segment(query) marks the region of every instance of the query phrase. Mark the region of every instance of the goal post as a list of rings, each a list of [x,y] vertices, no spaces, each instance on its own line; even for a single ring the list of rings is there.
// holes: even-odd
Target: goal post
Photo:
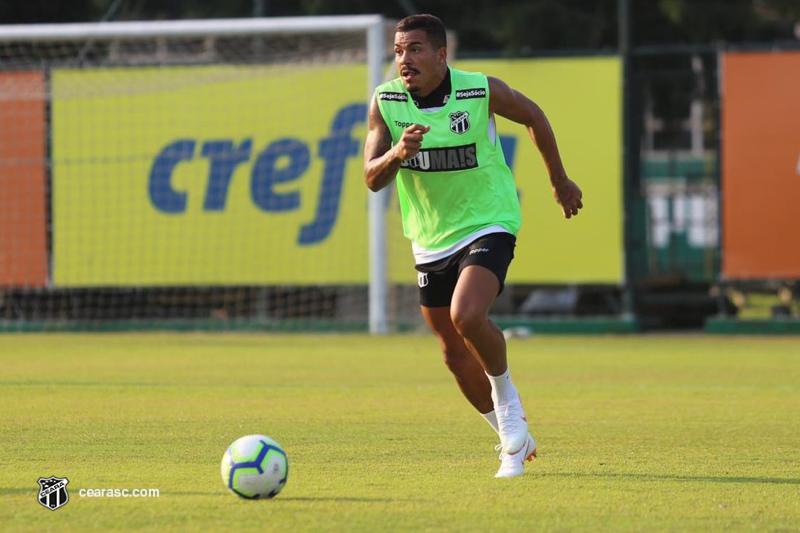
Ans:
[[[254,329],[359,329],[363,323],[375,335],[389,331],[385,192],[368,194],[361,178],[361,153],[369,99],[385,75],[389,49],[387,21],[378,15],[211,20],[15,25],[0,26],[0,206],[0,329],[70,329],[73,325],[122,324],[138,327],[252,325]]]
[[[51,42],[55,41],[70,42],[103,39],[114,39],[127,38],[142,39],[164,37],[240,36],[304,34],[322,31],[332,33],[356,31],[366,31],[370,28],[377,28],[382,31],[384,20],[380,15],[356,15],[354,16],[325,16],[235,19],[182,20],[178,21],[142,21],[8,25],[0,26],[0,40],[4,42]]]
[[[372,334],[387,334],[389,329],[388,318],[388,299],[387,295],[388,281],[386,230],[386,216],[384,207],[388,191],[385,189],[369,195],[369,248],[370,252],[369,285],[369,329]],[[384,39],[383,23],[379,22],[370,26],[368,30],[368,60],[369,66],[368,103],[376,87],[383,82],[384,66],[384,58],[382,54]]]

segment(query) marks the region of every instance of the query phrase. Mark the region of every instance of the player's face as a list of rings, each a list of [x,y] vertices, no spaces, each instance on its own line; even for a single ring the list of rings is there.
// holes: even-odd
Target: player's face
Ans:
[[[446,48],[436,49],[430,42],[424,30],[413,30],[408,32],[396,32],[394,46],[395,52],[395,60],[400,75],[409,93],[425,96],[435,89],[441,81],[446,64]]]

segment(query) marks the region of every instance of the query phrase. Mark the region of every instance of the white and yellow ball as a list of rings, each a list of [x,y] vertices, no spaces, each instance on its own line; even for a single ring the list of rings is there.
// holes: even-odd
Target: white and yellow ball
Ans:
[[[287,482],[289,469],[287,456],[281,445],[269,437],[262,435],[248,435],[238,439],[229,446],[222,459],[221,468],[222,479],[226,487],[239,496],[247,499],[272,498],[280,492]]]

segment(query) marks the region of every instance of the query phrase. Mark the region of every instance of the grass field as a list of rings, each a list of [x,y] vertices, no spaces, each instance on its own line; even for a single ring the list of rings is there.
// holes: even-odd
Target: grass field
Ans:
[[[520,479],[497,480],[492,477],[498,466],[493,432],[461,396],[439,357],[433,337],[185,335],[0,335],[0,472],[0,528],[4,531],[280,531],[301,532],[532,531],[709,531],[800,532],[800,339],[685,336],[537,337],[509,341],[512,373],[523,397],[541,453]],[[264,433],[284,444],[291,466],[287,488],[273,501],[245,501],[227,492],[220,479],[219,462],[229,442],[248,433]],[[37,503],[38,477],[68,477],[70,502],[53,513]],[[80,488],[159,488],[159,499],[79,497]]]

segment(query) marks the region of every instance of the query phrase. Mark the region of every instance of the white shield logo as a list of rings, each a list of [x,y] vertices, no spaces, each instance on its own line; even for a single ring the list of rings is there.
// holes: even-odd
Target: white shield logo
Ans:
[[[426,287],[428,284],[428,277],[427,273],[423,272],[418,272],[418,286],[421,288]]]
[[[40,486],[40,490],[38,496],[38,500],[41,505],[53,511],[63,506],[69,501],[69,496],[65,486],[69,483],[68,478],[59,478],[52,476],[48,478],[39,478],[38,482]]]
[[[452,132],[458,134],[462,134],[466,132],[470,127],[469,118],[469,113],[464,111],[458,111],[453,113],[449,114],[450,120],[451,118],[450,128]]]

